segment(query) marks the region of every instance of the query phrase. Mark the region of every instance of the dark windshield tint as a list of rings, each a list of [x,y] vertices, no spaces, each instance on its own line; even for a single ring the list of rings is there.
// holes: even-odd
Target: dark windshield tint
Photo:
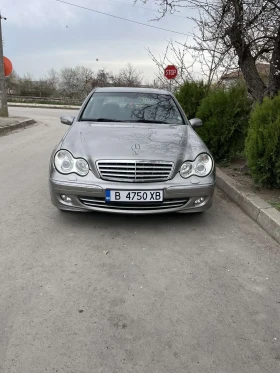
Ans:
[[[183,119],[174,101],[171,96],[162,94],[118,92],[105,92],[101,93],[96,92],[91,97],[84,110],[80,120],[86,121],[113,122],[136,122],[157,123],[180,124],[184,124]]]

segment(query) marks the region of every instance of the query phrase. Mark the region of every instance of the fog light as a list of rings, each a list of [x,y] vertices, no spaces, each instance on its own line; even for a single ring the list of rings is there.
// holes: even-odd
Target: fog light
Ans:
[[[65,195],[61,195],[61,199],[65,202],[67,203],[71,203],[72,201],[73,200],[69,197]]]
[[[194,204],[198,205],[196,204],[200,204],[204,202],[205,201],[205,197],[201,197],[197,199],[196,199],[194,203]]]

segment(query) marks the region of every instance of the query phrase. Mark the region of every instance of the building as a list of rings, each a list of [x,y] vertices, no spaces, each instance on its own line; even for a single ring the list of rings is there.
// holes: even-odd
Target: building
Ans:
[[[243,75],[240,69],[239,69],[226,74],[224,74],[220,79],[222,83],[225,87],[229,87],[234,84],[238,82],[239,80],[243,79]],[[259,63],[257,65],[256,63],[257,70],[265,84],[268,84],[270,71],[270,64]]]

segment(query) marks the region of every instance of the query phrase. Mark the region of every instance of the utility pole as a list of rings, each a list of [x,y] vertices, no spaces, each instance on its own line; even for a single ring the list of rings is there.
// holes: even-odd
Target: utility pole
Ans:
[[[6,18],[2,17],[0,13],[0,117],[8,117],[7,93],[6,86],[6,82],[4,68],[3,51],[3,47],[2,30],[1,21],[2,19],[6,20]]]

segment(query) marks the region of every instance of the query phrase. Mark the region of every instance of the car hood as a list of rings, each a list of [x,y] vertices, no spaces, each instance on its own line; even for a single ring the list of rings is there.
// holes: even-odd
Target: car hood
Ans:
[[[140,123],[111,123],[75,122],[71,127],[65,136],[61,144],[61,148],[69,150],[75,157],[83,157],[89,161],[93,166],[97,160],[154,160],[171,161],[180,167],[183,161],[188,160],[192,160],[200,153],[207,150],[204,144],[189,125],[146,124]]]

